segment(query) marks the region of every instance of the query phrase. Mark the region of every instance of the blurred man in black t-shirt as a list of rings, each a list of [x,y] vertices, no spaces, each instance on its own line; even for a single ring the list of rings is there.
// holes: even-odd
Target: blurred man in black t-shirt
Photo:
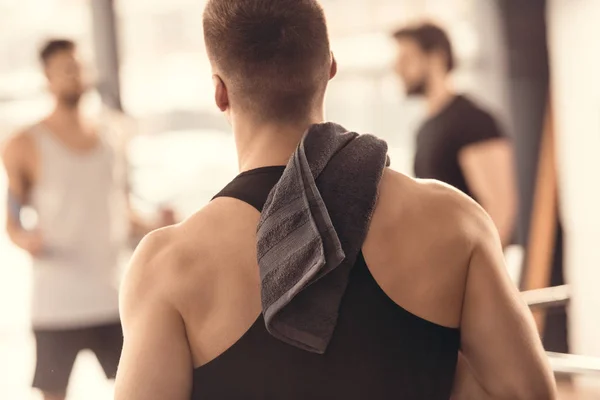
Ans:
[[[455,187],[478,201],[488,212],[498,228],[503,245],[509,245],[512,238],[517,208],[517,200],[512,147],[511,142],[503,135],[494,117],[463,95],[457,94],[450,85],[448,77],[455,65],[452,47],[446,33],[431,23],[401,29],[393,33],[398,45],[398,56],[395,68],[402,81],[409,96],[425,96],[428,108],[428,117],[418,131],[414,171],[417,178],[437,179]]]

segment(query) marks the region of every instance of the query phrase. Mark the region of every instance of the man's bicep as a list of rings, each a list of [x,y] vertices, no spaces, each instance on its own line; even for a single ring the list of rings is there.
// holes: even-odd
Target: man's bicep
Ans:
[[[511,143],[506,139],[495,139],[467,147],[462,150],[459,155],[459,160],[461,168],[469,185],[483,204],[492,202],[498,199],[505,201],[513,201],[512,196],[516,196],[515,189],[516,189],[515,178],[513,149]]]
[[[183,320],[175,308],[164,298],[160,280],[150,278],[139,270],[148,266],[132,264],[131,268],[121,290],[121,312],[124,331],[124,345],[116,381],[116,390],[115,399],[120,400],[160,400],[164,399],[183,400],[190,399],[193,367]],[[138,256],[134,263],[140,261]]]
[[[25,137],[15,137],[9,141],[3,149],[2,154],[2,162],[5,169],[8,183],[7,194],[7,221],[9,224],[19,224],[19,216],[21,207],[27,202],[30,187],[26,165],[25,148],[27,144]]]
[[[460,165],[467,182],[475,197],[491,216],[501,236],[504,246],[511,239],[517,210],[517,198],[516,177],[512,145],[507,139],[498,139],[471,146],[463,149],[459,155]]]
[[[472,255],[469,268],[461,326],[461,349],[469,364],[476,378],[487,392],[500,398],[528,399],[553,398],[551,394],[553,378],[548,366],[543,349],[530,313],[506,272],[501,247],[490,221],[485,221],[483,232],[479,237],[479,242]]]
[[[144,311],[145,315],[136,315],[137,321],[129,324],[124,323],[124,345],[117,376],[115,398],[119,400],[160,400],[164,399],[183,400],[189,399],[191,392],[191,383],[193,367],[182,321],[171,311],[155,304],[155,309]]]

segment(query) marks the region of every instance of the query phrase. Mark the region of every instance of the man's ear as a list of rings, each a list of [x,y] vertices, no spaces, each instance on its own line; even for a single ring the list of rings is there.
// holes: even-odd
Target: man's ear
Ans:
[[[333,53],[332,51],[331,56],[331,64],[329,78],[330,80],[334,78],[336,76],[337,72],[337,62]]]
[[[447,57],[447,53],[441,50],[435,50],[430,53],[429,58],[429,64],[434,67],[435,70],[443,70],[444,72],[448,72],[447,63],[448,65]]]
[[[228,92],[226,87],[223,81],[216,73],[213,77],[213,81],[215,89],[215,102],[217,106],[221,112],[225,112],[229,107],[229,103]]]

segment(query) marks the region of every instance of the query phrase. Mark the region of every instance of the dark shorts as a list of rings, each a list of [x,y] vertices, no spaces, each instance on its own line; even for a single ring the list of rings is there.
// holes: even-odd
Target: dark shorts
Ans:
[[[75,360],[79,352],[87,349],[94,352],[108,379],[115,379],[123,343],[123,336],[120,322],[98,326],[65,330],[35,330],[37,364],[33,383],[33,387],[46,393],[65,394]]]

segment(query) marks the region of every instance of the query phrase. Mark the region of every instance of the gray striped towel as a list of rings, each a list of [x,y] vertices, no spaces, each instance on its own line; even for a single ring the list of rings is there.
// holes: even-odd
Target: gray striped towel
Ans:
[[[325,352],[336,326],[339,307],[347,285],[350,272],[362,247],[376,202],[378,186],[384,169],[389,163],[386,143],[372,135],[359,135],[331,122],[311,126],[288,164],[280,180],[271,192],[263,209],[258,229],[258,259],[260,270],[263,315],[268,331],[275,337],[287,343],[308,351],[321,354]]]

